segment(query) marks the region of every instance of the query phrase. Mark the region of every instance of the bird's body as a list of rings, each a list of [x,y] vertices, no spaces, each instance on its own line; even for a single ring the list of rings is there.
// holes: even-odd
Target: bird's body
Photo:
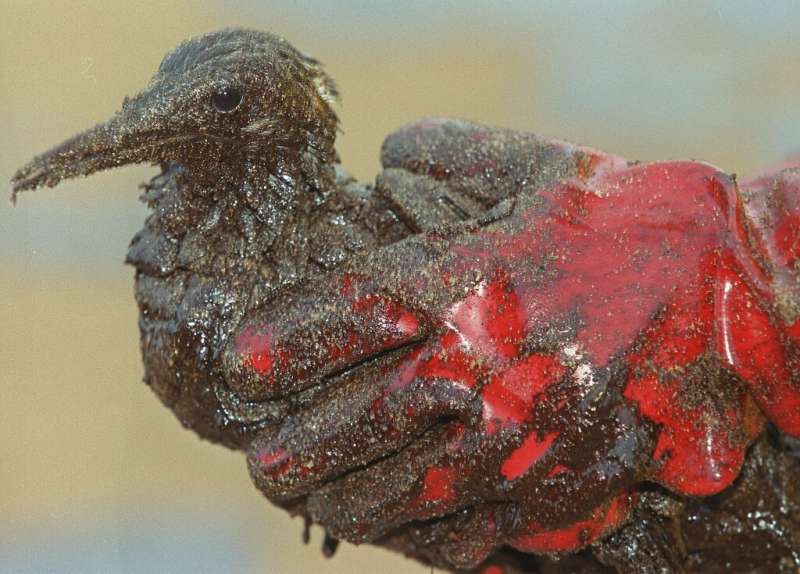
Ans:
[[[601,572],[607,566],[626,572],[697,571],[733,560],[745,566],[753,553],[726,554],[719,549],[762,543],[746,528],[734,535],[722,530],[727,520],[754,521],[753,508],[771,514],[763,560],[800,565],[800,468],[783,447],[762,437],[767,419],[787,436],[800,435],[800,233],[800,175],[790,171],[752,182],[742,193],[732,180],[706,164],[678,162],[637,166],[610,154],[529,134],[452,120],[421,121],[390,136],[384,143],[381,174],[374,185],[359,185],[337,165],[335,86],[316,61],[271,33],[227,29],[185,42],[165,58],[149,86],[110,120],[34,159],[14,177],[14,193],[127,163],[155,162],[162,168],[142,195],[153,211],[130,245],[127,261],[135,267],[145,381],[186,426],[205,438],[248,453],[253,480],[272,500],[354,542],[374,542],[442,567],[472,569],[483,563],[507,570]],[[532,553],[578,551],[594,547],[561,563],[508,551],[507,545]],[[711,504],[684,500],[725,491]]]

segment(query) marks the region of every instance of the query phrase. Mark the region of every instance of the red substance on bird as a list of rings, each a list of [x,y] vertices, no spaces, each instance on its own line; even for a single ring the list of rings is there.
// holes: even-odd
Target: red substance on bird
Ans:
[[[555,439],[557,438],[558,433],[552,432],[545,435],[540,439],[537,431],[533,431],[523,442],[520,447],[516,450],[506,459],[501,468],[501,472],[506,479],[513,480],[521,476],[547,452]]]
[[[531,552],[558,552],[569,551],[592,543],[604,534],[618,526],[627,518],[632,506],[635,496],[623,493],[604,505],[594,510],[587,519],[574,522],[563,528],[548,530],[535,523],[529,524],[526,531],[518,535],[512,542],[513,546],[518,549]]]
[[[517,505],[517,526],[498,529],[494,543],[532,552],[574,552],[617,528],[627,518],[639,483],[653,480],[677,495],[708,496],[726,490],[740,473],[747,450],[770,420],[785,433],[800,437],[800,385],[796,343],[797,319],[781,321],[779,288],[797,289],[794,263],[799,247],[792,214],[781,213],[765,231],[747,210],[734,180],[710,165],[692,161],[629,165],[615,156],[591,151],[574,176],[545,187],[534,196],[517,200],[512,216],[461,235],[428,234],[398,245],[394,260],[406,261],[402,276],[376,262],[336,278],[328,288],[351,306],[350,327],[321,331],[321,342],[341,349],[335,360],[354,365],[381,349],[401,349],[385,377],[353,378],[353,388],[383,389],[362,416],[358,399],[337,407],[354,425],[325,430],[292,416],[283,426],[286,434],[267,433],[266,445],[305,445],[291,454],[299,461],[311,461],[314,471],[304,480],[259,483],[266,492],[294,496],[404,444],[443,417],[455,417],[464,435],[458,444],[429,459],[394,496],[414,501],[403,507],[403,520],[421,520],[452,513],[485,500],[506,499]],[[365,301],[395,302],[416,318],[413,329],[385,328]],[[370,444],[351,452],[352,428],[362,429]],[[350,526],[333,521],[332,531],[347,538]],[[333,462],[325,453],[344,449],[350,454]],[[374,526],[359,522],[360,535]]]

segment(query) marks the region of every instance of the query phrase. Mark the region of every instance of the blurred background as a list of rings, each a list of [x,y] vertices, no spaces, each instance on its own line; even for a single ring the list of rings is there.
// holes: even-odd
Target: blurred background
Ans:
[[[221,27],[242,25],[275,31],[324,62],[342,90],[340,151],[344,164],[359,178],[370,181],[378,170],[378,149],[385,134],[414,118],[435,115],[457,116],[568,139],[638,159],[701,158],[743,176],[800,149],[800,3],[792,1],[597,2],[538,1],[274,1],[260,0],[39,2],[0,0],[0,179],[7,182],[21,164],[57,142],[104,119],[147,83],[164,54],[185,38]],[[0,201],[0,572],[178,572],[363,573],[430,572],[385,551],[346,545],[329,561],[317,551],[323,535],[314,530],[311,547],[301,545],[301,523],[270,507],[250,483],[242,456],[204,442],[185,431],[142,383],[131,269],[121,265],[129,241],[147,213],[137,199],[137,185],[156,172],[152,166],[135,166],[23,195],[16,208]]]

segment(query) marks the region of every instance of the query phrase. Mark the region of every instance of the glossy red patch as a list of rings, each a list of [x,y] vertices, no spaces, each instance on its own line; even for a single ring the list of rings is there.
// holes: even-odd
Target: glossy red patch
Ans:
[[[775,228],[774,233],[776,247],[781,256],[781,262],[784,266],[789,267],[795,264],[800,258],[800,214],[792,214],[781,219]]]
[[[271,476],[275,479],[282,477],[295,467],[295,459],[284,449],[278,446],[278,448],[260,452],[257,457],[261,465],[261,471]]]
[[[261,453],[258,457],[259,460],[264,467],[270,467],[283,462],[288,458],[288,454],[286,450],[282,448],[278,448],[273,450]]]
[[[539,395],[552,384],[560,380],[566,371],[557,358],[545,355],[530,355],[518,363],[508,367],[492,377],[491,381],[483,390],[481,394],[483,402],[483,416],[488,433],[493,434],[500,427],[526,420],[535,404]]]
[[[467,296],[450,310],[448,323],[459,336],[463,346],[477,354],[493,360],[502,360],[516,357],[518,352],[517,346],[522,338],[525,325],[524,313],[508,276],[504,271],[498,269],[496,278],[480,284],[474,293]]]
[[[420,328],[419,322],[413,314],[400,305],[385,297],[372,294],[367,294],[353,300],[351,304],[353,312],[357,315],[372,315],[374,321],[378,324],[388,333],[403,337],[413,336]]]
[[[453,486],[456,479],[456,469],[449,467],[431,467],[427,469],[424,479],[422,490],[417,499],[418,503],[433,502],[451,501],[455,499],[456,494]]]
[[[633,497],[626,493],[622,493],[592,512],[590,518],[575,522],[563,528],[552,530],[546,530],[536,523],[529,524],[523,533],[514,537],[511,543],[513,547],[523,551],[540,553],[549,552],[563,552],[574,551],[594,542],[623,523],[627,517],[633,504]]]
[[[271,373],[274,361],[273,350],[273,336],[271,330],[260,331],[253,327],[248,327],[236,338],[235,347],[238,354],[244,358],[245,364],[251,368],[260,375]],[[266,381],[270,383],[274,380],[270,377]]]
[[[629,377],[623,396],[637,404],[640,414],[659,424],[661,428],[653,456],[660,466],[653,478],[672,490],[687,495],[705,496],[719,492],[731,484],[740,470],[747,446],[761,429],[761,421],[754,415],[750,401],[742,387],[732,380],[723,379],[721,374],[699,377],[698,369],[709,370],[714,363],[692,366],[698,360],[713,361],[709,354],[718,350],[724,355],[733,352],[727,347],[732,344],[720,326],[728,312],[728,296],[734,277],[738,282],[738,275],[728,276],[724,255],[715,252],[701,262],[702,278],[683,286],[659,323],[651,328],[639,350],[631,355]],[[714,399],[716,395],[732,397],[735,402],[724,412],[720,412]],[[694,406],[687,398],[690,393],[703,398],[703,403]],[[743,429],[746,433],[731,433],[732,429]],[[727,388],[716,388],[724,384]]]
[[[562,474],[568,473],[573,471],[569,467],[560,464],[556,464],[546,475],[547,478],[554,478]]]
[[[450,333],[442,337],[441,349],[422,363],[418,375],[430,379],[444,379],[459,383],[470,388],[475,386],[477,377],[474,361],[457,343],[448,337]],[[449,345],[448,338],[452,341]]]
[[[540,440],[538,431],[534,431],[528,435],[521,445],[507,457],[502,465],[501,470],[502,475],[508,480],[514,480],[521,476],[531,467],[547,452],[559,433],[555,432],[547,433]]]
[[[721,274],[721,282],[724,295],[724,302],[717,315],[718,345],[720,354],[727,365],[747,382],[751,392],[761,408],[782,431],[793,436],[800,436],[800,381],[793,380],[787,361],[786,352],[779,332],[772,323],[768,314],[763,310],[759,301],[735,273],[726,269]]]

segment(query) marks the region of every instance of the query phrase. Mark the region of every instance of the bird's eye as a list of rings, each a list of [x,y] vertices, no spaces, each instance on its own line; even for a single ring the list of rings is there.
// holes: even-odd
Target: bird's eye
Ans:
[[[228,113],[233,111],[239,107],[243,99],[242,93],[237,88],[227,87],[229,88],[224,88],[212,96],[212,104],[217,111],[221,113]]]

